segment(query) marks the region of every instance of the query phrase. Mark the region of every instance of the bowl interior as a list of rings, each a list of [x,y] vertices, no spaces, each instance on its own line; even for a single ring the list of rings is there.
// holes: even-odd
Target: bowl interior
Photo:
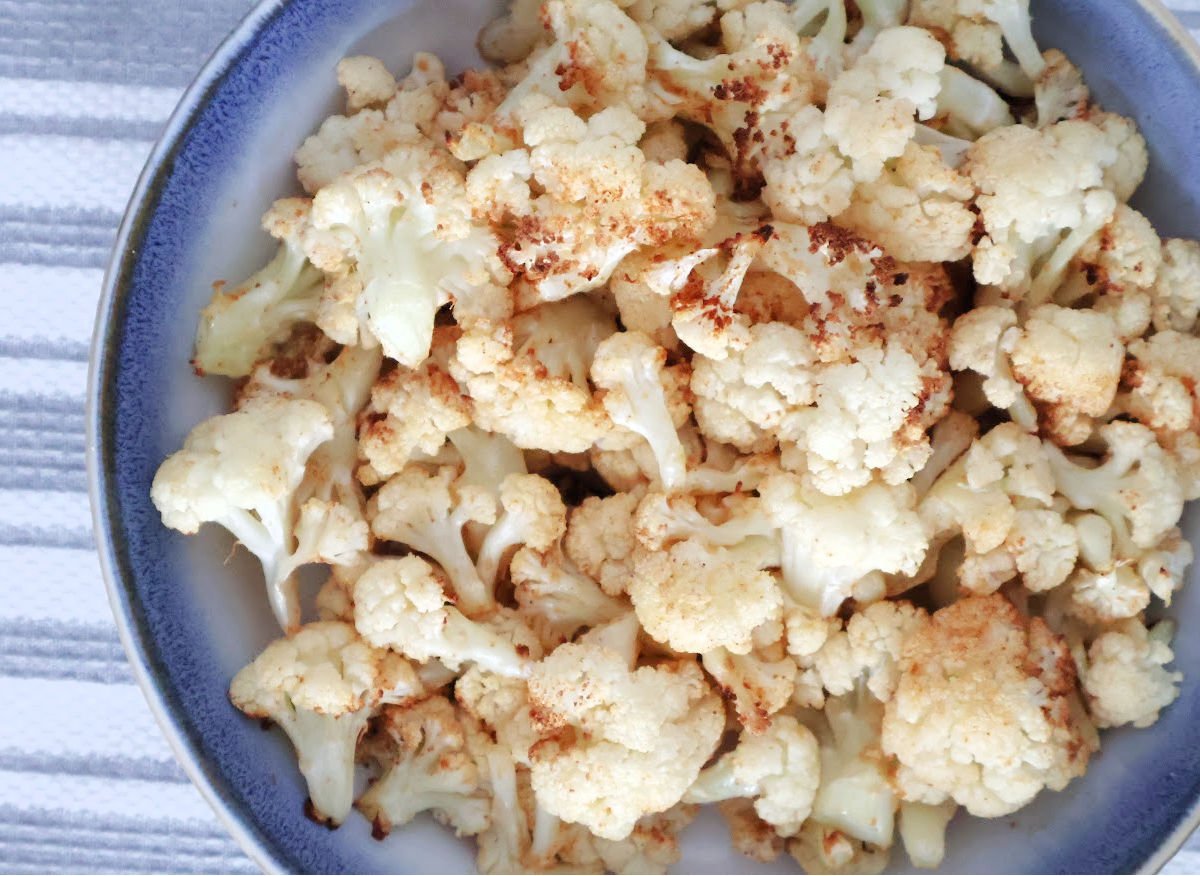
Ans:
[[[264,261],[271,247],[256,222],[273,198],[295,190],[290,153],[338,103],[333,67],[345,53],[371,52],[403,71],[415,50],[435,51],[452,71],[475,61],[474,35],[496,6],[476,1],[295,0],[262,6],[220,52],[187,99],[136,196],[98,324],[92,411],[97,537],[111,580],[114,607],[133,647],[135,663],[178,751],[215,804],[260,861],[271,869],[336,872],[464,872],[473,862],[469,848],[437,825],[422,819],[381,844],[371,841],[364,819],[353,818],[338,832],[325,831],[302,817],[303,791],[287,741],[239,715],[225,699],[229,678],[275,635],[256,567],[241,551],[228,562],[230,539],[211,527],[192,540],[164,530],[147,494],[155,469],[200,419],[224,410],[229,387],[194,377],[187,365],[196,321],[213,279],[239,280]],[[959,817],[952,828],[945,872],[1056,872],[1129,871],[1161,865],[1200,795],[1200,752],[1192,729],[1200,718],[1200,679],[1189,672],[1180,698],[1152,731],[1110,732],[1087,777],[1008,819],[988,822]],[[1062,48],[1081,68],[1102,105],[1136,118],[1152,147],[1151,175],[1135,202],[1165,235],[1200,236],[1200,175],[1195,144],[1200,142],[1200,73],[1193,55],[1154,11],[1136,3],[1096,3],[1088,0],[1033,0],[1042,46]],[[709,815],[688,829],[681,872],[790,871],[787,859],[766,870],[732,853],[720,820]],[[1185,630],[1177,644],[1178,664],[1186,669],[1200,664],[1200,641]],[[1188,588],[1170,611],[1180,618],[1200,618],[1200,593]],[[1189,513],[1185,531],[1196,544],[1200,521]]]

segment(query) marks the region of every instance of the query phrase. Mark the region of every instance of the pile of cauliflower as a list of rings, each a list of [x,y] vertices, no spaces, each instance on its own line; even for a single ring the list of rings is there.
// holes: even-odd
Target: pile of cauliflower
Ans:
[[[1132,121],[1099,109],[1070,60],[1033,42],[1028,0],[518,0],[478,40],[489,67],[452,76],[428,53],[399,81],[375,58],[348,57],[337,68],[347,101],[295,154],[305,196],[280,199],[263,218],[279,252],[259,273],[232,289],[218,283],[199,324],[194,369],[236,379],[234,412],[201,423],[159,470],[151,493],[166,525],[187,534],[216,522],[262,562],[268,599],[285,634],[232,679],[232,704],[289,735],[309,790],[308,815],[336,827],[357,807],[381,839],[424,811],[477,843],[480,871],[662,872],[679,858],[679,834],[702,804],[718,803],[737,849],[762,862],[788,852],[809,872],[881,872],[898,843],[917,867],[938,866],[954,813],[1000,818],[1083,775],[1104,727],[1150,726],[1178,694],[1170,621],[1160,620],[1193,557],[1177,526],[1186,501],[1200,497],[1200,244],[1160,238],[1128,202],[1147,172],[1147,147]],[[314,602],[298,583],[303,566],[328,568]]]

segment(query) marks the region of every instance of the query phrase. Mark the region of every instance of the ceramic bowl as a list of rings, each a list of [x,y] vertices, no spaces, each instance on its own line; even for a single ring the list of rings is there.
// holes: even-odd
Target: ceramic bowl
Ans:
[[[403,70],[416,49],[436,51],[452,69],[475,61],[474,34],[495,8],[484,0],[273,0],[257,7],[218,51],[183,99],[137,186],[119,237],[97,318],[90,385],[89,462],[96,535],[118,624],[138,680],[183,766],[243,847],[265,870],[313,872],[465,872],[473,866],[471,849],[431,822],[420,821],[376,843],[359,817],[333,833],[306,820],[301,811],[305,795],[287,741],[237,713],[225,698],[229,678],[276,634],[255,568],[241,554],[226,564],[230,541],[213,527],[190,540],[163,528],[148,495],[155,469],[198,421],[225,408],[229,387],[195,377],[187,367],[196,320],[214,278],[240,279],[267,257],[269,246],[257,219],[274,197],[293,189],[290,153],[337,103],[334,63],[347,53],[368,52]],[[1152,872],[1167,860],[1197,823],[1200,792],[1200,639],[1188,624],[1200,624],[1200,586],[1179,595],[1173,611],[1183,621],[1176,654],[1187,675],[1180,698],[1152,730],[1110,733],[1086,777],[1010,818],[990,822],[959,817],[952,826],[946,872]],[[1107,108],[1135,117],[1151,145],[1151,172],[1136,202],[1164,235],[1200,237],[1200,61],[1187,36],[1156,3],[1127,0],[1033,0],[1042,46],[1062,48],[1081,66],[1096,98]],[[757,866],[730,851],[724,827],[714,817],[689,828],[680,872],[753,872]],[[1186,529],[1195,542],[1200,526],[1194,513]]]

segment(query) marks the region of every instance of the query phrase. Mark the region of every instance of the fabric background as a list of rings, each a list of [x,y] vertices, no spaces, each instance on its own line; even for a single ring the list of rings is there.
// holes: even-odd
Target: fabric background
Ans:
[[[207,56],[250,7],[253,0],[0,0],[0,570],[0,872],[256,872],[174,761],[131,676],[111,619],[92,542],[85,474],[84,399],[89,344],[103,270],[129,193],[164,121]],[[1200,872],[1200,840],[1195,838],[1166,869],[1169,873]],[[1200,33],[1200,0],[1175,0],[1170,4],[1190,28]]]

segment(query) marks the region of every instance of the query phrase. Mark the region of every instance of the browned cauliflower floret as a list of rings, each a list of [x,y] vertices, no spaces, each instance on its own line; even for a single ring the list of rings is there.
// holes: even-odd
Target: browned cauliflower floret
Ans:
[[[899,682],[894,696],[886,705],[882,734],[883,749],[898,759],[897,788],[904,798],[933,804],[952,799],[976,816],[996,817],[1018,810],[1045,788],[1060,790],[1085,771],[1090,754],[1098,747],[1095,730],[1083,712],[1077,693],[1075,668],[1064,641],[1053,634],[1040,618],[1025,619],[1003,596],[969,597],[933,614],[930,624],[907,640],[901,656]]]

